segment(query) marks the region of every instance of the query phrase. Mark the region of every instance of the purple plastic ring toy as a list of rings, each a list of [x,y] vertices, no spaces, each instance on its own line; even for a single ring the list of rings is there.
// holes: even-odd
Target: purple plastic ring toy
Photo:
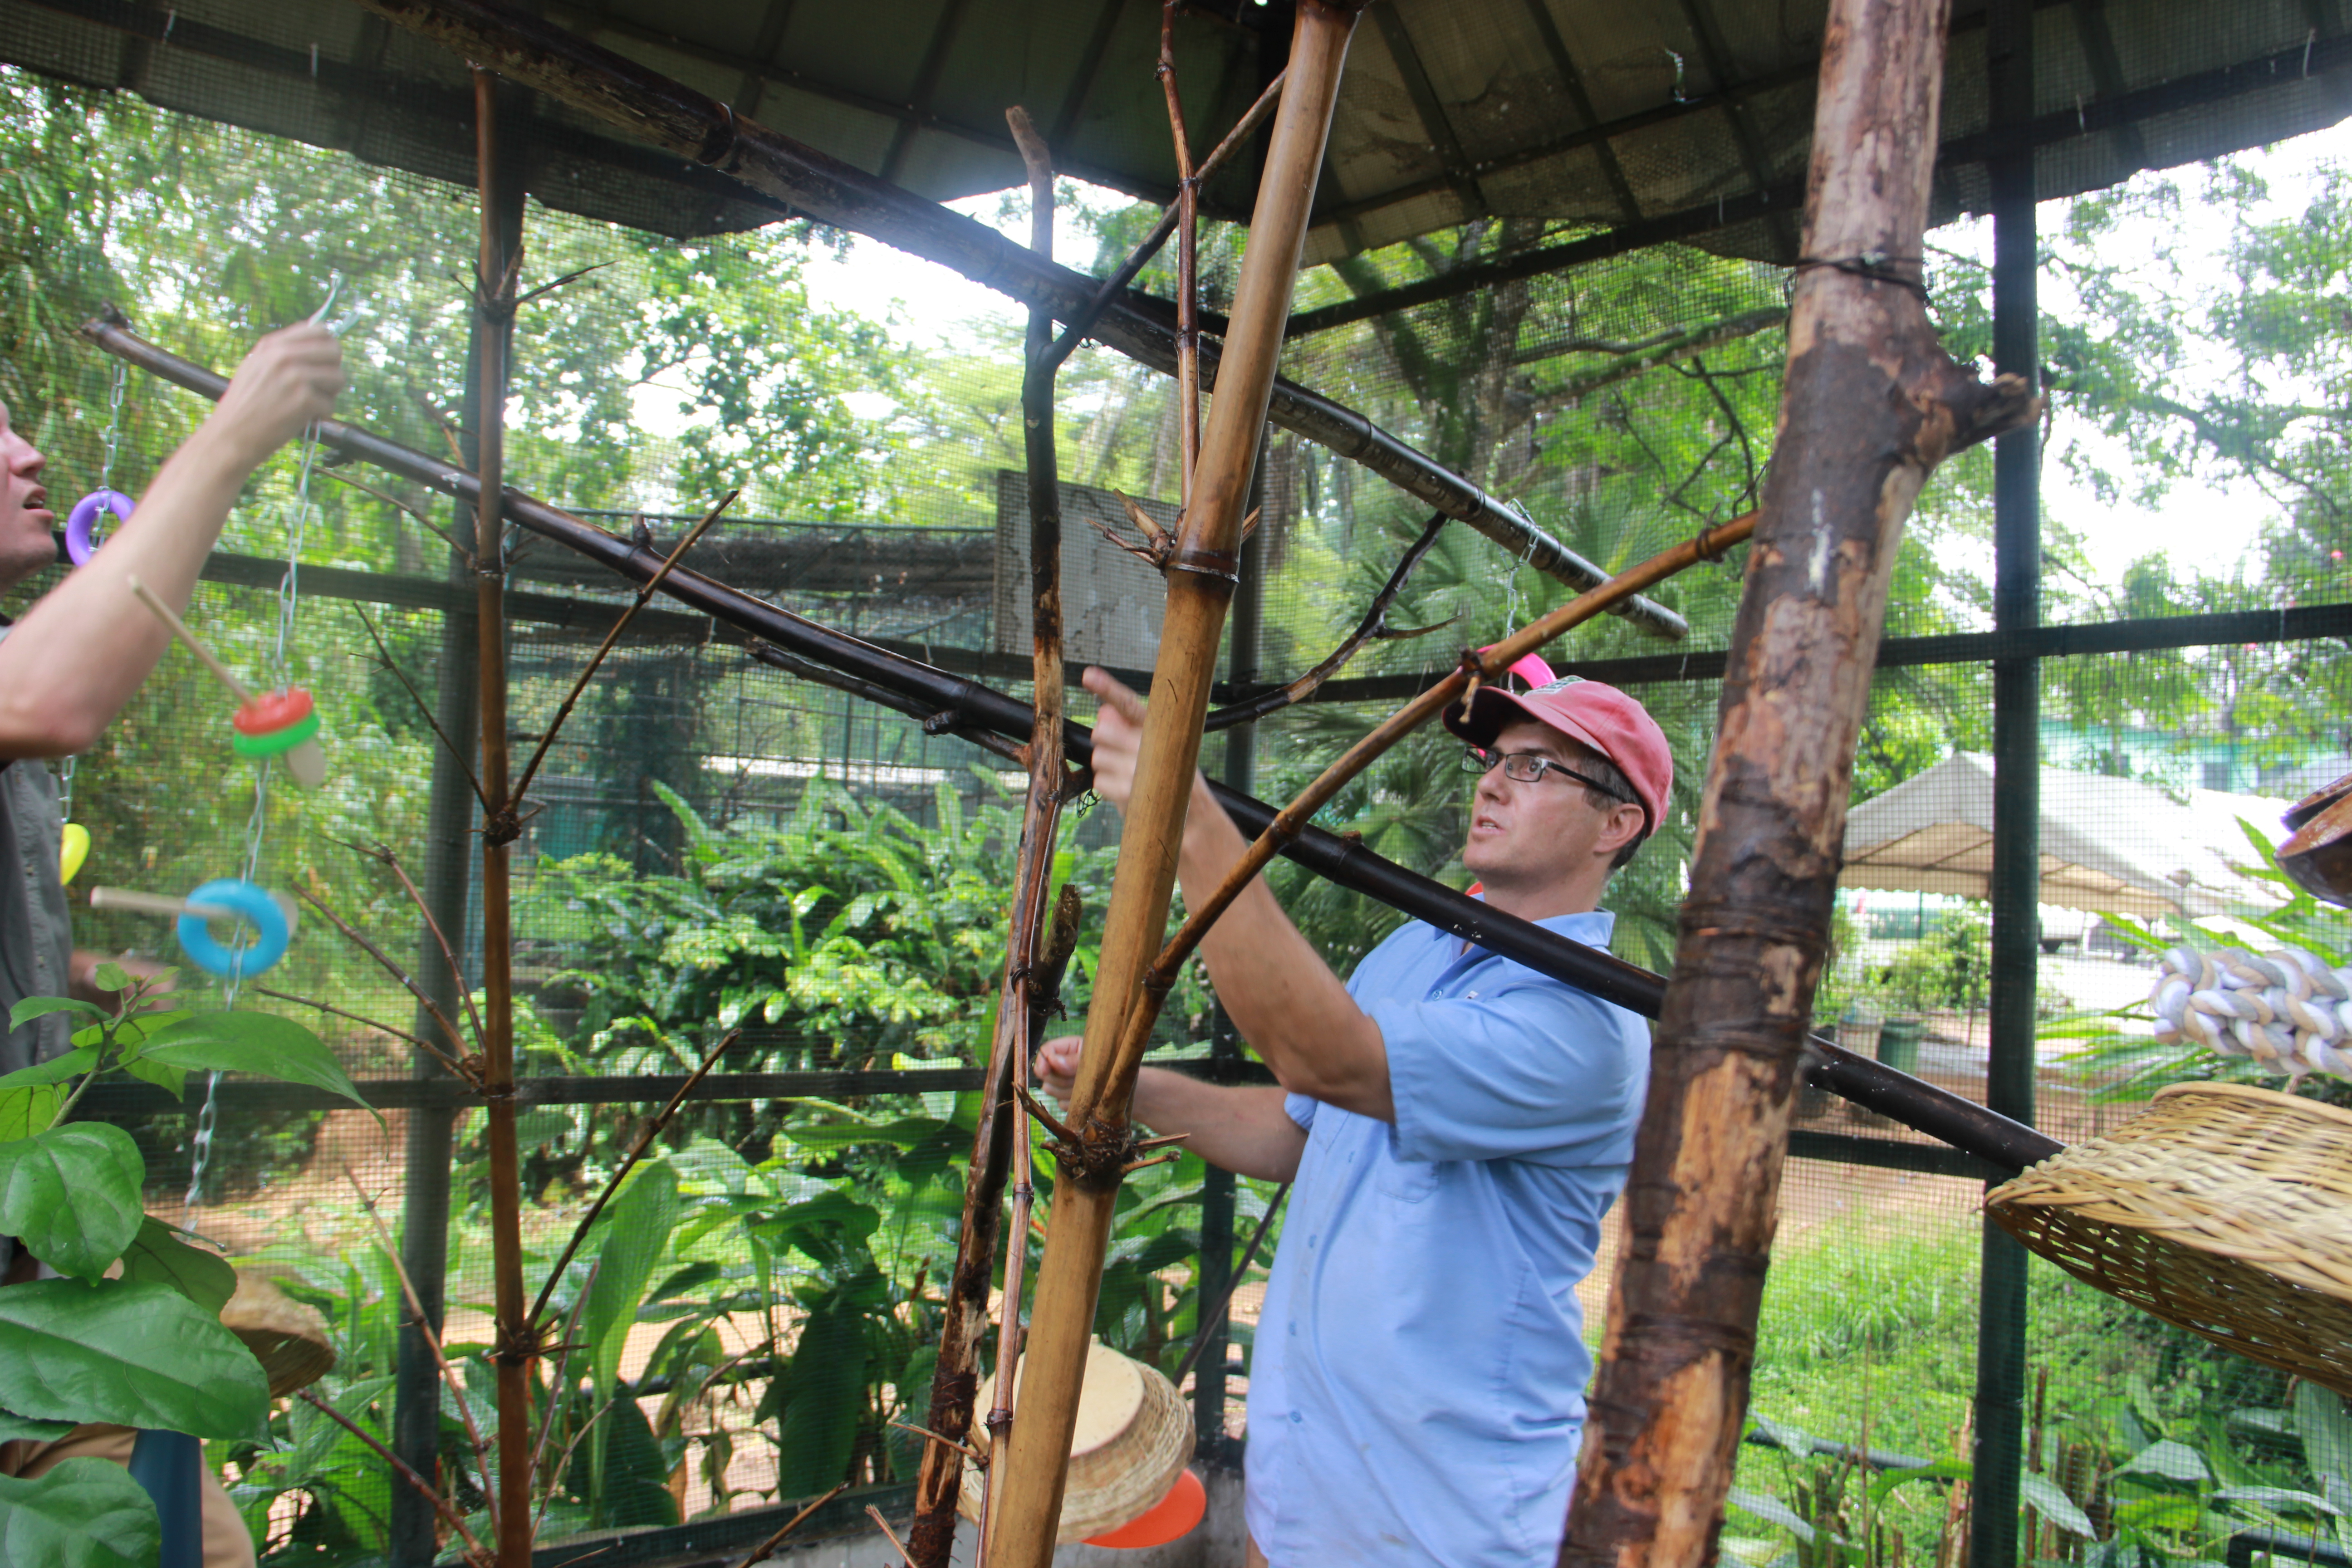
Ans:
[[[93,537],[92,527],[100,510],[111,513],[117,520],[126,520],[132,515],[135,503],[128,497],[110,489],[100,489],[86,496],[75,504],[68,515],[66,531],[68,553],[74,565],[85,565],[103,541]]]

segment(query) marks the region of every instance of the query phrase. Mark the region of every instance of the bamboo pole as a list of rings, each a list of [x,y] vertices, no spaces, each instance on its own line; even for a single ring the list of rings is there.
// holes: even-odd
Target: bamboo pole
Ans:
[[[1117,1192],[1132,1143],[1117,1053],[1142,973],[1162,937],[1223,615],[1232,592],[1241,521],[1320,163],[1357,7],[1300,0],[1286,85],[1275,123],[1227,336],[1225,359],[1168,573],[1168,600],[1133,793],[1129,803],[1069,1120],[1085,1142],[1062,1156],[1025,1362],[1023,1405],[995,1485],[1003,1489],[1000,1512],[983,1546],[995,1568],[1045,1568],[1053,1554],[1078,1395]]]
[[[1100,289],[1098,280],[1038,258],[995,231],[761,124],[702,92],[590,42],[576,32],[497,0],[358,0],[363,8],[668,153],[717,171],[804,215],[943,265],[1026,304],[1047,303],[1065,322],[1087,315]],[[1461,520],[1516,558],[1580,592],[1605,580],[1606,574],[1515,513],[1508,506],[1351,410],[1305,388],[1276,379],[1267,414],[1273,422],[1363,466],[1426,504]],[[1171,323],[1122,298],[1102,311],[1089,335],[1147,366],[1172,375],[1178,361]],[[1688,631],[1681,616],[1648,599],[1634,599],[1615,612],[1650,635],[1677,640]],[[1213,391],[1222,374],[1218,348],[1204,342],[1199,357],[1202,384]]]
[[[999,986],[997,1020],[966,1187],[957,1258],[950,1280],[927,1428],[936,1440],[926,1446],[907,1550],[915,1568],[945,1568],[951,1553],[964,1458],[978,1393],[978,1348],[986,1335],[992,1268],[1008,1179],[1014,1191],[1015,1215],[1007,1249],[997,1384],[989,1426],[992,1447],[1000,1448],[1009,1415],[1011,1366],[1017,1353],[1020,1284],[1025,1270],[1031,1143],[1013,1088],[1026,1081],[1032,1047],[1038,942],[1066,781],[1062,736],[1064,689],[1060,586],[1061,526],[1055,442],[1051,314],[1033,308],[1026,332],[1023,403],[1030,537],[1034,711],[1028,751],[1028,785],[1019,841],[1005,963]],[[1050,157],[1024,111],[1016,106],[1006,112],[1031,178],[1033,249],[1050,258],[1055,215]]]
[[[495,1482],[497,1552],[500,1568],[528,1568],[531,1552],[532,1384],[538,1345],[528,1321],[522,1267],[512,1024],[509,855],[514,813],[509,797],[502,531],[503,430],[514,277],[520,248],[509,255],[496,218],[500,198],[495,75],[479,68],[473,71],[481,220],[475,309],[481,314],[476,553],[480,696],[480,784],[486,798],[501,808],[485,824],[482,856],[483,989],[479,1044],[490,1174],[499,1468]]]
[[[765,653],[800,672],[827,671],[838,688],[984,745],[994,741],[1017,753],[1010,737],[1032,735],[1034,710],[1008,694],[835,631],[680,566],[662,584],[667,595],[761,640]],[[1358,843],[1309,825],[1280,848],[1284,857],[1339,885],[1644,1016],[1657,1016],[1665,982],[1653,972],[1489,908],[1475,899],[1383,858]],[[2058,1142],[1955,1094],[1840,1048],[1825,1037],[1815,1037],[1807,1072],[1811,1082],[2011,1173],[2058,1152]],[[662,568],[662,556],[509,488],[500,501],[509,521],[640,584]],[[356,426],[330,419],[317,427],[320,441],[339,452],[471,503],[479,489],[471,473]],[[208,399],[223,396],[228,378],[142,340],[114,313],[84,323],[79,334],[104,351]],[[1260,834],[1277,816],[1273,806],[1213,783],[1210,789],[1244,833]],[[1069,759],[1083,765],[1091,756],[1091,731],[1066,720],[1063,733]],[[1956,436],[1956,442],[1985,438],[1998,431],[1991,421]]]
[[[1704,796],[1674,976],[1666,986],[1626,1205],[1626,1230],[1560,1563],[1588,1568],[1691,1568],[1712,1562],[1743,1420],[1790,1110],[1832,911],[1855,748],[1903,526],[1924,480],[1952,450],[2032,417],[2040,400],[2014,375],[1986,387],[1943,354],[1926,315],[1919,261],[1935,145],[1948,0],[1832,0],[1824,38],[1802,252],[1795,286],[1779,443],[1761,505]]]

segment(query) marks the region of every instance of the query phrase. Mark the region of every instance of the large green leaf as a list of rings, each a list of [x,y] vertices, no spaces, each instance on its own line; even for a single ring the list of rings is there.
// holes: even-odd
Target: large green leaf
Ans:
[[[101,1280],[89,1284],[60,1279],[36,1281],[0,1290],[0,1406],[34,1418],[110,1423],[184,1432],[202,1437],[261,1437],[269,1399],[266,1378],[255,1356],[217,1321],[175,1290],[154,1283]]]
[[[138,1059],[184,1069],[242,1072],[320,1088],[373,1110],[324,1042],[309,1028],[291,1020],[267,1014],[231,1011],[200,1014],[178,1021],[152,1035],[138,1052]]]
[[[70,1422],[37,1420],[17,1415],[5,1410],[0,1410],[0,1443],[17,1440],[46,1442],[63,1436],[72,1430],[76,1424]]]
[[[34,1255],[66,1275],[94,1279],[104,1273],[137,1233],[144,1216],[141,1205],[144,1163],[130,1135],[107,1123],[76,1123],[47,1130],[30,1137],[0,1143],[0,1235],[16,1235]]]
[[[51,1126],[64,1100],[64,1090],[53,1085],[27,1085],[12,1089],[0,1089],[0,1143],[29,1137]]]
[[[1788,1530],[1801,1541],[1809,1544],[1815,1541],[1815,1529],[1793,1510],[1779,1500],[1734,1487],[1726,1496],[1728,1503],[1758,1520]]]
[[[2334,1475],[2352,1480],[2352,1416],[2347,1416],[2342,1397],[2315,1383],[2297,1384],[2294,1405],[2294,1426],[2303,1441],[2308,1468],[2316,1475]]]
[[[158,1560],[162,1533],[154,1508],[146,1492],[122,1465],[98,1458],[72,1458],[62,1461],[34,1480],[0,1477],[0,1568],[147,1568]]]
[[[58,1083],[89,1070],[98,1064],[101,1051],[95,1046],[82,1046],[39,1063],[0,1076],[0,1090],[24,1086]]]
[[[236,1289],[236,1273],[223,1257],[180,1241],[166,1225],[148,1216],[122,1256],[124,1280],[156,1283],[173,1289],[202,1309],[217,1315]]]
[[[2048,1478],[2029,1471],[2020,1477],[2021,1498],[2053,1524],[2065,1531],[2086,1539],[2096,1539],[2096,1531],[2081,1507]]]
[[[10,1013],[10,1032],[38,1017],[59,1012],[71,1012],[96,1019],[104,1019],[109,1016],[106,1010],[95,1005],[77,999],[54,996],[26,998],[14,1005]]]
[[[667,1248],[677,1205],[677,1176],[665,1162],[646,1164],[609,1207],[595,1275],[583,1315],[582,1331],[599,1387],[613,1379],[629,1327],[634,1325],[653,1270]]]
[[[812,1314],[805,1321],[790,1364],[770,1387],[761,1412],[779,1418],[777,1495],[786,1500],[821,1494],[845,1475],[865,1405],[867,1350],[863,1315],[837,1301]]]

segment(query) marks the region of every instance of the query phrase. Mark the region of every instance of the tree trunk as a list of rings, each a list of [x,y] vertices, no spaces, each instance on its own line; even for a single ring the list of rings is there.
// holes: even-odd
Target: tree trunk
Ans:
[[[1167,606],[1133,793],[1127,812],[1069,1120],[1084,1146],[1059,1152],[1055,1197],[1012,1441],[991,1484],[1000,1491],[985,1551],[994,1568],[1046,1568],[1053,1555],[1078,1396],[1117,1194],[1132,1139],[1126,1122],[1138,1062],[1118,1047],[1141,975],[1160,945],[1225,608],[1237,565],[1240,526],[1328,131],[1357,7],[1303,0],[1297,13],[1286,86],[1276,121],[1227,336],[1223,369],[1169,568]]]
[[[1854,752],[1903,524],[1927,474],[1958,447],[2032,416],[2031,390],[2014,377],[1983,387],[1943,354],[1927,321],[1918,279],[1944,48],[1948,0],[1833,0],[1824,39],[1801,267],[1794,293],[1780,436],[1734,636],[1673,978],[1665,995],[1627,1200],[1626,1235],[1560,1563],[1618,1568],[1674,1568],[1712,1562],[1745,1409],[1790,1113],[1832,910]]]

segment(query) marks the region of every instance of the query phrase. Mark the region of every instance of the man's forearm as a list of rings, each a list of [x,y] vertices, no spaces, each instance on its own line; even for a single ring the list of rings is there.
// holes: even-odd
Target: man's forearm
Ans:
[[[1307,1135],[1284,1110],[1284,1090],[1267,1086],[1214,1086],[1166,1068],[1144,1068],[1138,1077],[1132,1118],[1160,1134],[1185,1133],[1185,1148],[1221,1168],[1260,1180],[1288,1181],[1295,1176]]]
[[[1381,1120],[1393,1120],[1385,1051],[1378,1026],[1355,1003],[1343,984],[1283,910],[1261,875],[1252,880],[1209,931],[1200,950],[1218,997],[1240,1032],[1287,1088]],[[1199,907],[1240,861],[1248,845],[1197,774],[1180,855],[1179,873],[1188,907]]]
[[[88,568],[73,573],[31,607],[0,647],[0,757],[48,756],[75,752],[89,746],[162,657],[170,635],[129,590],[125,578],[135,574],[168,604],[184,609],[196,578],[252,466],[229,437],[208,423],[167,461],[137,509]]]

